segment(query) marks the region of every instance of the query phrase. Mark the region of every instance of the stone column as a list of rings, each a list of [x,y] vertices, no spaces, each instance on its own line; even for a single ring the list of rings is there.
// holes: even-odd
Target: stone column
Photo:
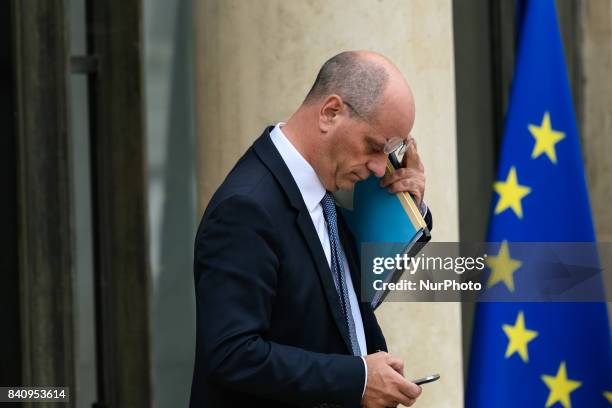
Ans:
[[[582,147],[593,215],[598,241],[606,243],[612,242],[612,212],[609,207],[612,200],[612,164],[609,157],[612,149],[612,3],[608,0],[591,0],[581,2],[582,54],[582,97],[583,102]],[[612,265],[612,254],[608,251],[600,251],[603,264],[607,266]],[[612,292],[612,280],[608,273],[604,275],[608,298]],[[612,302],[608,304],[612,328]]]
[[[196,106],[197,112],[199,205],[202,210],[217,187],[238,158],[267,125],[286,120],[302,101],[322,64],[326,59],[343,50],[366,49],[380,52],[396,63],[411,85],[416,99],[416,122],[414,132],[426,168],[427,184],[426,200],[435,217],[434,240],[439,241],[458,241],[458,221],[452,4],[451,0],[376,1],[367,0],[307,1],[258,0],[205,0],[196,2],[195,22]],[[435,303],[390,303],[382,305],[377,313],[391,352],[405,359],[407,377],[414,378],[437,372],[441,374],[441,380],[424,388],[419,407],[463,407],[463,390],[460,304]]]
[[[612,3],[607,0],[593,0],[582,4],[582,26],[583,34],[582,44],[583,82],[582,95],[584,103],[583,112],[583,125],[582,129],[583,149],[592,207],[599,240],[603,242],[612,242],[612,212],[608,210],[612,198],[612,166],[609,159],[609,153],[612,149]]]

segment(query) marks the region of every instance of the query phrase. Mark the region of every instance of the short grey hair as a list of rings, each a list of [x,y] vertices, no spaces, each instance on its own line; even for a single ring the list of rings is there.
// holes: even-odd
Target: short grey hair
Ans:
[[[381,64],[359,55],[357,52],[348,51],[336,55],[324,63],[319,72],[313,85],[305,99],[306,103],[312,102],[333,94],[337,94],[354,109],[349,109],[351,116],[355,113],[365,120],[370,120],[377,109],[379,102],[388,82],[389,76],[388,72]]]

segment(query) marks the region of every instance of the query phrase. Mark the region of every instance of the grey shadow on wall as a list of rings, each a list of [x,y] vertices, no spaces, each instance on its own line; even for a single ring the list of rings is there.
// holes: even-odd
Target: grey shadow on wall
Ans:
[[[153,304],[155,372],[154,385],[156,407],[187,406],[190,391],[195,345],[195,301],[192,270],[193,246],[196,218],[195,165],[195,136],[194,131],[193,92],[191,0],[179,0],[174,29],[174,40],[171,77],[169,91],[170,96],[163,179],[163,194],[164,200],[161,215],[160,259],[159,272]]]

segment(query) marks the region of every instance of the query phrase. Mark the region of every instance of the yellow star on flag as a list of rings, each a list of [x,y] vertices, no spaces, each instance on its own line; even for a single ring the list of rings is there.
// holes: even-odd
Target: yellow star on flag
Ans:
[[[567,376],[565,361],[562,361],[558,369],[556,376],[542,375],[541,377],[542,381],[546,384],[550,391],[545,407],[547,408],[553,405],[559,401],[564,408],[571,408],[570,393],[572,392],[581,386],[582,382],[568,379]]]
[[[523,214],[522,209],[521,200],[531,192],[531,188],[518,184],[516,168],[512,166],[505,181],[498,181],[494,183],[494,189],[500,196],[493,213],[498,214],[510,208],[514,211],[518,218],[522,218]]]
[[[607,391],[603,393],[604,396],[611,405],[612,403],[612,391]]]
[[[531,158],[534,159],[545,153],[554,165],[557,162],[555,146],[557,143],[565,138],[565,133],[552,129],[549,112],[545,112],[541,125],[537,126],[532,124],[528,126],[529,131],[535,139],[535,144],[532,153]]]
[[[491,287],[499,282],[504,282],[510,292],[514,291],[513,273],[522,265],[522,262],[516,259],[511,258],[507,241],[503,241],[497,256],[488,256],[485,261],[486,265],[491,269],[491,273],[488,279],[488,287]]]
[[[525,324],[523,311],[520,311],[518,315],[514,326],[506,324],[504,324],[502,328],[509,340],[505,355],[505,358],[509,358],[517,351],[521,358],[526,364],[528,361],[528,349],[527,344],[538,336],[538,332],[536,331],[526,329]]]

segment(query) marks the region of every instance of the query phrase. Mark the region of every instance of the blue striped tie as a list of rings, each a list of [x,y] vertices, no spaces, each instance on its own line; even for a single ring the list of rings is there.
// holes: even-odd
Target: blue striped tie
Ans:
[[[327,224],[331,250],[331,269],[340,299],[341,307],[347,323],[348,331],[353,355],[361,355],[360,349],[356,333],[354,320],[352,315],[345,275],[342,259],[344,253],[340,242],[338,230],[336,208],[333,196],[327,191],[321,202],[324,214]]]

